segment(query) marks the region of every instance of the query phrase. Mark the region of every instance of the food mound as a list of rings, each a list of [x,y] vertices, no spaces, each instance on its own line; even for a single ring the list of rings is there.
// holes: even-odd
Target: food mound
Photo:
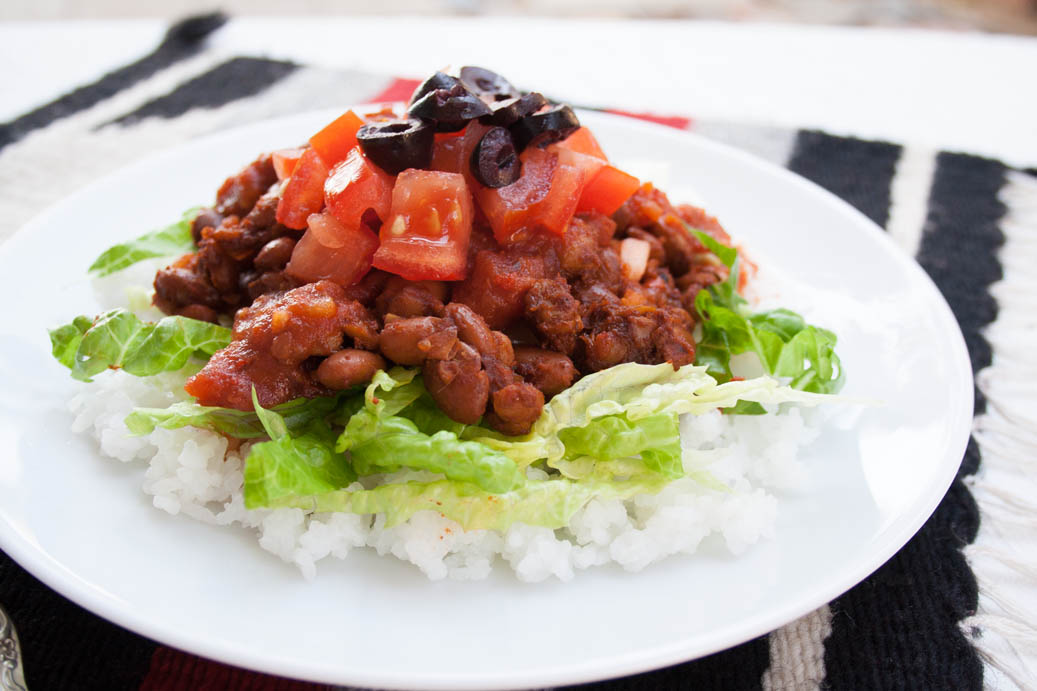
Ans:
[[[455,73],[437,72],[418,87],[405,111],[391,106],[347,112],[310,137],[305,146],[263,154],[220,186],[214,206],[189,211],[181,222],[107,249],[89,269],[99,280],[132,284],[130,265],[162,257],[147,303],[132,297],[96,317],[81,316],[50,332],[54,357],[89,386],[72,400],[76,430],[92,429],[105,456],[149,462],[143,486],[157,508],[220,525],[240,524],[258,531],[260,545],[312,574],[316,560],[364,545],[415,563],[430,577],[485,578],[498,554],[525,580],[572,577],[574,570],[613,561],[632,571],[675,552],[689,553],[714,532],[736,553],[772,529],[776,500],[764,488],[792,485],[802,471],[795,454],[812,436],[797,406],[825,402],[843,383],[834,335],[784,308],[753,312],[743,295],[744,261],[719,222],[699,207],[672,204],[661,191],[614,166],[572,110],[482,68],[464,67]]]
[[[528,434],[547,400],[583,375],[628,362],[682,366],[695,361],[695,298],[702,288],[727,278],[728,268],[687,229],[697,228],[726,246],[731,242],[719,223],[698,207],[671,205],[663,193],[610,165],[594,137],[567,106],[549,103],[538,92],[523,94],[497,74],[467,66],[457,78],[438,71],[417,89],[404,118],[387,108],[362,117],[350,111],[311,138],[308,147],[265,154],[220,186],[214,207],[201,210],[191,224],[197,250],[157,273],[154,303],[165,312],[210,321],[234,317],[233,341],[187,383],[187,391],[202,404],[252,410],[252,389],[264,407],[360,386],[391,364],[419,367],[430,396],[451,419],[466,424],[484,423],[506,435]]]

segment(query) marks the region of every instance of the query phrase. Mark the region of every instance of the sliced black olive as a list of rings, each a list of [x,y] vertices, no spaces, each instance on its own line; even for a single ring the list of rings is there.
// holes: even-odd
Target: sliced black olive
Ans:
[[[484,124],[508,127],[525,117],[534,113],[547,104],[546,98],[536,91],[522,96],[509,98],[489,105],[492,113],[479,119]]]
[[[470,165],[473,175],[482,185],[492,188],[499,188],[512,184],[520,178],[521,166],[511,133],[505,127],[492,127],[485,133],[476,146],[471,156]]]
[[[489,107],[481,100],[469,91],[459,81],[449,88],[438,88],[428,92],[409,107],[408,112],[411,116],[434,121],[436,132],[452,132],[462,130],[470,121],[491,113]]]
[[[459,83],[458,79],[440,71],[437,71],[418,86],[413,93],[409,102],[409,106],[415,103],[428,93],[434,90],[444,88],[448,89]]]
[[[578,118],[569,106],[558,104],[525,117],[509,127],[517,147],[520,151],[532,144],[543,147],[550,143],[563,140],[578,129],[580,125]]]
[[[393,120],[367,124],[361,127],[357,133],[357,141],[364,154],[376,165],[393,176],[408,168],[426,168],[430,165],[434,140],[434,130],[432,126],[416,118],[409,118],[404,120]]]
[[[469,91],[489,103],[519,96],[521,92],[504,77],[487,69],[475,66],[465,66],[460,68],[459,77]]]

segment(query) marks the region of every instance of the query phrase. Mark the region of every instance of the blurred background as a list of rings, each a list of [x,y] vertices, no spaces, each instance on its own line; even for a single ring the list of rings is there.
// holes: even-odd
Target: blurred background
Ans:
[[[179,0],[163,2],[131,0],[5,0],[0,5],[0,20],[97,19],[123,17],[171,17],[218,8],[235,15],[306,14],[416,14],[450,16],[535,14],[573,17],[586,16],[663,19],[667,18],[809,23],[814,24],[929,28],[1037,35],[1037,0],[640,0],[633,2],[626,0],[396,0],[392,2],[371,2],[367,0],[227,0],[215,3],[210,0]]]

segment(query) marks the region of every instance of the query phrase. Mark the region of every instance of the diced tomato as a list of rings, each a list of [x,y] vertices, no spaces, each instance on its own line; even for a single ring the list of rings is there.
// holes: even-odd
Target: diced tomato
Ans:
[[[577,153],[596,157],[607,162],[607,157],[594,136],[587,127],[581,127],[565,139],[557,143],[558,147],[568,149]]]
[[[297,164],[305,149],[301,148],[292,148],[275,151],[271,154],[273,165],[277,176],[279,180],[283,180],[290,176]]]
[[[296,245],[286,269],[291,276],[307,282],[329,279],[343,286],[348,286],[360,280],[371,268],[373,256],[378,246],[378,237],[365,226],[350,227],[340,223],[329,212],[311,215],[308,220],[308,229]]]
[[[553,146],[543,150],[535,147],[529,148],[521,154],[522,172],[518,181],[502,188],[477,190],[477,199],[499,243],[506,244],[518,240],[526,231],[541,227],[555,234],[564,234],[570,220],[575,212],[583,187],[606,164],[600,159]]]
[[[350,150],[357,145],[357,131],[363,126],[364,121],[350,109],[341,116],[311,137],[309,142],[313,149],[319,154],[325,165],[329,168],[346,158]]]
[[[481,139],[491,127],[472,121],[459,136],[452,133],[448,136],[437,134],[433,150],[431,169],[463,175],[470,191],[474,192],[482,187],[475,179],[471,171],[470,163],[472,154]]]
[[[334,166],[324,184],[324,196],[327,209],[342,224],[349,227],[357,227],[361,225],[364,214],[371,208],[383,223],[389,216],[394,178],[373,164],[360,152],[359,148],[354,148],[344,160]]]
[[[282,191],[282,195],[279,201],[276,214],[277,221],[291,229],[301,230],[307,228],[307,218],[312,214],[320,212],[324,204],[324,183],[329,171],[313,148],[305,150]]]
[[[379,230],[381,243],[374,256],[375,267],[410,280],[459,280],[465,277],[468,246],[471,234],[474,211],[471,195],[462,175],[448,172],[408,169],[398,175],[392,193],[392,202],[389,217]]]
[[[610,216],[618,210],[622,205],[640,186],[640,180],[608,164],[591,179],[581,194],[577,209],[577,213],[588,212],[598,212]]]

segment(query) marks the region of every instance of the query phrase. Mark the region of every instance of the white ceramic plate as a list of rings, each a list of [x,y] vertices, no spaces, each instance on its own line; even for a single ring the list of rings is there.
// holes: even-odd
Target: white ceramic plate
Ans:
[[[90,186],[37,218],[0,249],[0,291],[6,303],[0,334],[0,547],[54,589],[102,616],[159,641],[232,664],[315,681],[404,688],[511,688],[580,682],[642,671],[712,653],[770,631],[827,602],[865,578],[906,542],[930,515],[952,480],[966,443],[972,411],[972,378],[963,340],[950,311],[928,278],[867,219],[823,190],[779,168],[699,137],[647,124],[589,113],[582,116],[617,162],[664,161],[674,201],[693,188],[755,258],[786,276],[787,303],[837,331],[850,394],[885,401],[863,411],[851,429],[828,429],[807,455],[812,478],[802,491],[781,494],[776,536],[736,558],[707,549],[692,557],[674,557],[635,574],[608,567],[578,573],[575,583],[520,584],[505,567],[485,582],[429,582],[411,565],[357,550],[344,562],[323,561],[313,582],[259,547],[242,529],[219,529],[157,511],[139,489],[144,468],[101,458],[91,440],[70,433],[65,403],[78,387],[50,357],[45,329],[98,309],[83,275],[86,265],[107,246],[169,221],[190,206],[212,200],[218,183],[260,152],[301,141],[337,114],[324,112],[268,122],[200,140],[129,167]]]

